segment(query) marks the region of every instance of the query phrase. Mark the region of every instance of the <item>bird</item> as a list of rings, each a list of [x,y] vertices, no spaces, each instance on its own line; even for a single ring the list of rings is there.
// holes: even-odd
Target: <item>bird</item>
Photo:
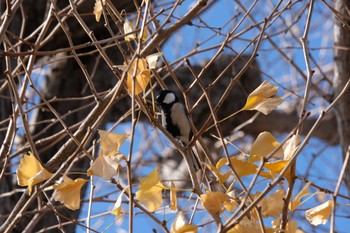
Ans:
[[[156,98],[156,103],[161,107],[162,123],[163,127],[176,139],[184,146],[188,145],[193,136],[193,133],[191,129],[187,112],[184,106],[174,92],[170,90],[162,90]],[[191,157],[195,170],[201,170],[201,165],[199,160],[191,148],[190,151]]]

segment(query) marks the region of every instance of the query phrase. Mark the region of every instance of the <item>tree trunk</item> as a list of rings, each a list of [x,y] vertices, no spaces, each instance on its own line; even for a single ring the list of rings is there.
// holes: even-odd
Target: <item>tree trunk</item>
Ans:
[[[350,17],[349,13],[350,5],[350,1],[346,0],[335,0],[335,9],[340,13],[339,18],[335,18],[334,35],[334,91],[336,97],[342,91],[346,83],[350,77],[350,54],[349,50],[350,46]],[[350,96],[348,92],[340,101],[336,108],[336,112],[338,127],[338,131],[340,139],[340,143],[342,151],[344,157],[346,153],[350,144]],[[346,185],[350,191],[350,166],[348,166],[346,170],[345,177]]]

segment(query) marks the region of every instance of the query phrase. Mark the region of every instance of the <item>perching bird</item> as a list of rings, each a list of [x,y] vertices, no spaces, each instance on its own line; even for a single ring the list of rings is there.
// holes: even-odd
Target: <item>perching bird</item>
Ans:
[[[191,139],[193,135],[185,108],[173,91],[169,90],[162,90],[156,98],[157,104],[161,107],[162,113],[162,124],[171,135],[178,140],[185,146],[187,146]],[[192,157],[192,161],[194,165],[196,171],[201,169],[200,163],[197,157],[191,149],[190,153]]]

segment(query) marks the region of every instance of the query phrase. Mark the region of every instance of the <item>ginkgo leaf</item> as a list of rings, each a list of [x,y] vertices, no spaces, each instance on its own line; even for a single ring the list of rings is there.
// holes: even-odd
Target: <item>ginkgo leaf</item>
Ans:
[[[293,155],[296,150],[301,142],[301,138],[300,135],[293,135],[290,139],[289,138],[283,146],[284,151],[284,155],[283,159],[285,160],[289,160]]]
[[[174,182],[171,181],[170,197],[170,208],[171,210],[176,211],[178,210],[177,203],[176,191]]]
[[[326,224],[334,207],[334,201],[332,200],[328,200],[328,201],[320,205],[306,211],[305,214],[306,217],[308,221],[310,221],[311,224],[316,226],[322,224]]]
[[[232,228],[227,231],[229,233],[256,233],[261,232],[260,224],[257,222],[253,220],[247,219],[249,218],[244,218],[236,225]],[[266,228],[265,226],[265,231],[268,232]]]
[[[258,161],[262,157],[266,158],[281,145],[278,143],[273,135],[269,132],[264,132],[260,133],[254,142],[252,146],[251,152],[249,158],[249,162],[254,162]],[[276,151],[273,155],[272,157],[275,158],[282,158],[283,156],[283,151],[282,147]]]
[[[105,4],[105,0],[96,0],[95,3],[93,13],[95,16],[96,21],[99,22],[103,12],[102,3]]]
[[[223,205],[224,205],[225,209],[228,211],[233,212],[237,207],[238,206],[236,201],[235,200],[236,196],[235,198],[235,192],[234,190],[229,192],[228,191],[227,196],[231,197],[226,201],[225,201]]]
[[[242,160],[235,157],[231,157],[230,160],[233,166],[239,177],[242,177],[254,174],[257,172],[257,168],[259,168],[254,164],[245,160]],[[220,169],[223,165],[228,164],[227,158],[221,158],[217,163],[216,167]],[[263,171],[261,173],[260,171],[260,176],[267,177],[271,178],[271,175],[268,175],[270,174]]]
[[[269,217],[274,216],[276,217],[280,215],[284,204],[285,192],[283,189],[278,189],[277,191],[265,198],[260,202],[261,209],[261,213],[263,217]],[[260,194],[259,192],[254,196],[258,196]]]
[[[150,81],[150,74],[151,74],[149,69],[148,69],[141,71],[135,78],[135,95],[137,95],[145,91]],[[132,85],[133,81],[133,77],[132,75],[128,75],[127,82],[127,86],[129,93],[132,93],[133,87]]]
[[[110,179],[117,174],[119,166],[119,162],[123,159],[126,160],[126,158],[123,154],[113,155],[109,156],[102,153],[99,156],[91,165],[89,169],[87,171],[87,175],[90,176],[95,175],[103,178]]]
[[[231,173],[230,171],[225,173],[224,175],[217,167],[216,167],[210,164],[206,164],[207,168],[213,173],[219,182],[221,186],[229,177],[230,177]]]
[[[278,88],[272,84],[265,80],[262,84],[258,87],[249,95],[246,103],[242,110],[256,110],[266,115],[277,108],[282,102],[282,98],[275,96],[273,96],[277,94]]]
[[[301,198],[302,198],[308,195],[309,193],[309,187],[311,183],[312,182],[308,182],[308,184],[307,182],[301,191],[300,191],[292,201],[292,202],[289,203],[289,207],[290,211],[294,211],[301,203]]]
[[[119,151],[120,148],[123,143],[128,137],[130,135],[126,134],[119,134],[102,130],[98,130],[100,137],[101,150],[102,150],[105,155],[115,155],[120,154]]]
[[[63,177],[63,181],[62,183],[53,185],[53,189],[57,190],[53,195],[54,199],[62,203],[68,208],[72,210],[74,210],[79,209],[80,205],[80,198],[81,190],[82,186],[89,181],[81,178],[80,178],[73,180],[66,176]]]
[[[125,41],[130,41],[131,39],[135,40],[136,38],[136,34],[134,33],[131,33],[135,31],[135,29],[133,25],[130,21],[126,19],[123,26],[124,32],[126,34],[130,33],[132,34],[127,35],[124,37]]]
[[[121,206],[122,202],[122,198],[125,191],[127,190],[128,186],[126,186],[119,195],[114,206],[113,207],[112,212],[111,210],[111,214],[116,215],[118,218],[120,215],[121,210],[122,204]]]
[[[24,155],[24,156],[20,161],[19,167],[16,171],[17,177],[17,181],[19,186],[28,186],[29,194],[31,194],[33,186],[41,182],[50,178],[53,174],[49,172],[45,169],[43,167],[34,155],[33,153],[29,152],[28,155]]]
[[[206,192],[205,194],[201,194],[200,197],[200,199],[202,203],[205,208],[209,213],[214,214],[221,213],[224,202],[228,200],[229,198],[229,196],[221,192]]]
[[[303,231],[299,229],[298,228],[298,223],[296,221],[290,220],[286,223],[285,233],[303,233]],[[273,232],[279,232],[280,228],[280,216],[277,216],[272,222],[272,227],[275,231]]]
[[[146,56],[146,58],[148,65],[149,69],[155,69],[157,64],[157,62],[160,56],[164,55],[163,54],[162,52],[157,52],[159,53],[156,53]]]
[[[150,212],[152,212],[160,208],[162,204],[162,192],[165,187],[161,184],[158,171],[158,168],[157,168],[141,180],[139,189],[136,193],[136,197],[135,198],[140,201],[143,205],[145,205]]]
[[[178,215],[176,217],[172,225],[171,226],[171,233],[197,233],[198,231],[198,227],[191,224],[186,224],[185,219],[183,214],[184,213],[180,211]]]
[[[288,160],[278,160],[280,161],[268,162],[264,164],[264,168],[268,169],[269,170],[272,177],[265,177],[268,178],[276,178],[274,177],[282,172],[282,171],[286,166],[289,162]],[[290,184],[292,178],[291,175],[291,170],[289,167],[284,176]]]

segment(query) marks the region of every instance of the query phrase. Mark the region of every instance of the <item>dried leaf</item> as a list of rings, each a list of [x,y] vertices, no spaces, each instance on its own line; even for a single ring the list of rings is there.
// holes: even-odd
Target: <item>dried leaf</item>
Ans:
[[[283,146],[284,151],[284,155],[283,159],[285,160],[289,160],[293,155],[296,150],[300,144],[301,143],[301,139],[300,135],[293,135]]]
[[[150,212],[152,212],[160,208],[162,204],[162,192],[165,187],[161,184],[158,171],[158,168],[157,168],[141,180],[139,189],[136,193],[136,199],[140,201],[143,205],[145,205]]]
[[[163,54],[162,52],[157,52],[159,53],[156,53],[146,56],[146,58],[148,65],[149,69],[155,69],[157,64],[157,62],[160,56],[164,55]]]
[[[267,178],[274,178],[279,174],[282,172],[282,171],[286,166],[289,162],[288,160],[278,160],[280,161],[269,162],[265,163],[264,168],[268,169],[270,172],[271,176],[269,177],[264,176]],[[291,170],[289,167],[284,176],[290,184],[292,178],[291,175]]]
[[[119,166],[119,162],[123,159],[126,160],[126,157],[122,154],[120,154],[113,156],[104,155],[103,153],[99,155],[99,156],[91,165],[89,169],[87,171],[87,175],[90,176],[95,175],[93,176],[98,176],[103,178],[110,179],[117,174]]]
[[[17,177],[17,181],[19,186],[28,186],[29,194],[31,194],[33,186],[41,182],[50,178],[53,174],[49,172],[45,169],[43,167],[40,163],[36,158],[33,153],[29,152],[29,154],[24,156],[20,161],[20,165],[16,171]]]
[[[212,214],[217,214],[222,212],[222,207],[225,201],[229,199],[229,196],[221,192],[207,192],[207,193],[200,195],[200,199],[203,205],[208,212]]]
[[[275,216],[276,217],[280,215],[281,214],[284,203],[283,199],[285,198],[285,191],[282,189],[277,189],[276,192],[270,195],[266,198],[261,201],[260,203],[261,207],[261,211],[262,215],[264,218],[267,217]],[[257,193],[255,196],[260,194],[261,193]]]
[[[128,137],[130,135],[124,134],[119,134],[102,130],[98,130],[100,136],[101,146],[101,150],[103,151],[104,155],[115,155],[120,154],[119,151],[120,148],[123,143]]]
[[[232,164],[239,177],[242,177],[254,174],[257,172],[257,168],[258,168],[256,165],[245,160],[241,160],[235,157],[231,157],[230,159]],[[227,158],[221,158],[218,162],[216,166],[218,168],[219,168],[228,163]],[[264,177],[268,176],[270,179],[271,177],[272,176],[267,173],[262,171],[261,173],[260,171],[260,175]]]
[[[95,3],[93,13],[95,16],[96,21],[99,22],[103,12],[103,8],[102,3],[103,5],[105,4],[105,0],[96,0]]]
[[[308,195],[309,193],[309,187],[311,183],[312,182],[308,182],[308,184],[307,182],[301,191],[300,191],[292,201],[292,202],[289,203],[289,207],[290,211],[294,211],[301,203],[301,198],[302,198]]]
[[[238,205],[236,201],[235,200],[236,196],[235,198],[235,191],[231,191],[226,194],[230,197],[227,201],[224,202],[224,206],[226,210],[232,212],[236,209]]]
[[[80,205],[80,194],[82,186],[89,181],[84,179],[80,178],[73,180],[66,176],[63,177],[63,182],[59,184],[53,185],[53,189],[57,190],[57,192],[55,192],[53,196],[55,200],[60,202],[64,204],[68,209],[74,210],[79,209]]]
[[[183,213],[184,212],[179,212],[179,213],[176,217],[172,225],[171,226],[171,233],[197,233],[198,231],[198,227],[190,224],[184,224],[186,223],[185,220]]]
[[[256,110],[266,115],[277,108],[282,102],[282,98],[273,96],[277,94],[278,88],[279,87],[277,87],[265,80],[262,84],[258,87],[249,95],[246,103],[242,110]]]
[[[129,20],[125,19],[124,26],[123,24],[124,33],[126,33],[124,34],[132,33],[124,37],[125,41],[130,41],[131,39],[135,40],[136,38],[136,34],[130,32],[134,32],[135,30],[134,26],[133,25]]]
[[[206,164],[207,168],[213,173],[219,182],[221,186],[229,177],[230,177],[231,173],[230,171],[225,173],[224,175],[217,167],[216,167],[210,164]]]
[[[247,218],[244,218],[236,225],[232,228],[227,231],[229,233],[259,233],[261,232],[260,225],[260,224],[255,221],[251,220]]]
[[[275,150],[280,146],[280,143],[278,143],[273,135],[269,132],[266,132],[266,131],[259,134],[252,146],[251,152],[249,157],[249,161],[251,162],[255,162],[260,160],[262,156],[263,157],[266,158]],[[282,158],[283,156],[283,151],[282,146],[280,149],[276,151],[272,157],[275,158]]]
[[[128,186],[126,186],[119,195],[116,201],[115,205],[114,205],[112,210],[111,213],[112,214],[118,217],[120,216],[121,209],[122,205],[121,206],[122,202],[122,198],[125,191],[127,190]]]
[[[320,205],[306,211],[305,214],[308,221],[310,221],[311,224],[316,226],[322,224],[326,224],[334,207],[334,201],[332,200],[330,200]]]
[[[170,197],[170,208],[171,210],[176,211],[178,210],[177,203],[176,191],[175,187],[174,182],[171,182]]]

